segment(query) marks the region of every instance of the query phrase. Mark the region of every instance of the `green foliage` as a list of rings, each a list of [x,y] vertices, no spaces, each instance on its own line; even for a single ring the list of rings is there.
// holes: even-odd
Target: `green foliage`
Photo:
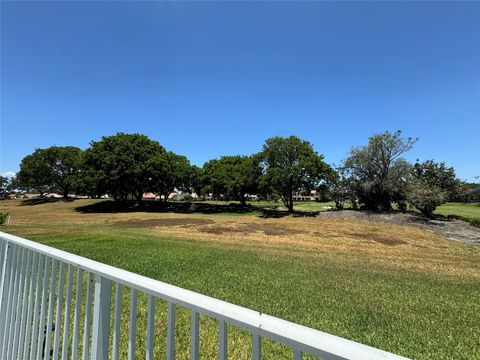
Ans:
[[[211,160],[204,164],[202,177],[205,189],[212,193],[216,198],[221,196],[241,201],[241,205],[246,205],[246,194],[257,194],[259,187],[259,179],[262,174],[262,170],[260,166],[259,158],[254,156],[224,156],[219,159]]]
[[[400,131],[393,133],[387,132],[380,134],[376,134],[369,138],[368,145],[363,147],[353,148],[350,155],[344,162],[344,167],[349,173],[351,178],[353,191],[365,208],[372,210],[392,210],[391,203],[395,201],[401,201],[405,199],[405,194],[408,177],[410,173],[410,166],[405,160],[401,158],[401,155],[410,150],[417,139],[408,138],[404,140]]]
[[[188,190],[193,177],[193,171],[187,158],[167,151],[157,142],[150,139],[146,136],[138,134],[129,134],[119,133],[113,136],[103,137],[99,142],[92,142],[90,148],[86,152],[82,175],[79,179],[80,186],[84,187],[85,191],[94,194],[111,193],[116,200],[126,199],[129,194],[133,195],[138,203],[142,201],[143,194],[148,191],[163,195],[166,202],[169,194],[175,190]]]
[[[17,176],[18,186],[26,190],[39,192],[41,196],[48,192],[59,192],[66,198],[74,186],[76,177],[80,169],[82,156],[82,150],[76,147],[70,146],[61,147],[54,146],[44,149],[36,149],[32,154],[25,157],[20,164],[20,170]]]
[[[142,199],[144,192],[152,186],[152,178],[156,170],[155,167],[158,164],[151,160],[166,153],[165,149],[157,142],[150,139],[146,136],[138,134],[129,134],[119,133],[113,136],[104,136],[100,141],[92,142],[90,148],[86,150],[85,161],[85,170],[87,178],[96,183],[96,188],[101,188],[113,195],[116,200],[125,199],[132,193],[139,203]]]
[[[283,137],[275,137],[267,139],[263,147],[261,155],[264,169],[263,186],[280,197],[290,212],[293,212],[293,192],[297,193],[305,192],[318,187],[322,180],[325,180],[332,170],[330,166],[323,161],[323,155],[318,155],[313,149],[312,145],[307,141],[302,140],[295,136],[291,136],[287,138]]]
[[[193,170],[187,158],[176,154],[172,152],[160,152],[148,161],[148,166],[151,175],[150,184],[147,188],[147,190],[162,195],[165,202],[168,200],[168,196],[176,189],[178,190],[187,191],[190,189],[193,175]]]
[[[353,195],[351,189],[352,185],[351,183],[351,179],[345,176],[345,172],[341,167],[331,174],[327,182],[327,194],[330,199],[334,201],[336,209],[339,210],[343,209],[346,201],[349,200],[354,200]]]
[[[453,168],[447,168],[444,163],[437,163],[431,160],[421,163],[417,160],[412,169],[412,179],[408,185],[407,198],[408,202],[420,211],[424,215],[428,217],[432,217],[436,207],[448,201],[449,197],[453,196],[459,187],[460,183],[456,176]]]
[[[447,193],[438,187],[434,186],[430,186],[417,180],[409,184],[407,195],[408,202],[416,208],[424,215],[431,218],[436,207],[446,202],[447,198]]]
[[[6,177],[0,176],[0,196],[5,195],[8,191],[9,179]]]
[[[437,163],[432,160],[428,160],[422,163],[418,161],[413,165],[412,172],[414,179],[418,180],[427,185],[433,187],[437,187],[443,191],[447,192],[448,196],[453,196],[458,190],[460,186],[460,182],[457,178],[453,167],[446,167],[445,162]]]
[[[8,213],[6,213],[0,212],[0,225],[5,224],[8,218]]]

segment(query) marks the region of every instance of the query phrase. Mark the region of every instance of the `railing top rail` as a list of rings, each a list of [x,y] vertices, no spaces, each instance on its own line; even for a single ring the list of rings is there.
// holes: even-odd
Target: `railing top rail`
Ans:
[[[297,349],[329,359],[351,359],[355,358],[368,359],[407,359],[400,356],[330,334],[313,329],[223,301],[121,269],[63,251],[7,233],[0,232],[0,239],[32,250],[80,268],[84,270],[166,300],[245,329],[251,332],[280,342]]]

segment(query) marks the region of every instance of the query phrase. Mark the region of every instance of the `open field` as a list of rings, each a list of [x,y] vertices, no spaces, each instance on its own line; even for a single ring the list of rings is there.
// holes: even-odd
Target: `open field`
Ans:
[[[11,224],[0,228],[5,231],[90,258],[324,331],[417,359],[480,359],[480,246],[449,241],[436,232],[409,226],[365,221],[297,216],[261,218],[257,212],[247,213],[192,214],[140,212],[126,213],[88,213],[76,211],[78,207],[97,202],[92,199],[24,206],[20,201],[3,201],[0,211],[11,214]],[[215,322],[202,318],[201,352],[204,359],[213,358],[216,353]],[[241,331],[232,331],[229,338],[231,359],[247,359],[249,355],[249,340]],[[177,345],[180,359],[188,359],[189,320],[186,313],[180,311]],[[279,346],[266,343],[265,359],[291,358],[291,353]],[[162,355],[165,330],[160,327],[157,334],[158,353]],[[139,311],[139,335],[145,327],[145,311]],[[159,306],[159,317],[164,316],[164,306]],[[123,337],[122,346],[126,352],[126,341]],[[139,359],[144,349],[140,347],[138,351]]]
[[[447,203],[437,208],[435,213],[440,215],[449,216],[454,216],[459,217],[471,222],[473,224],[480,226],[480,203]]]

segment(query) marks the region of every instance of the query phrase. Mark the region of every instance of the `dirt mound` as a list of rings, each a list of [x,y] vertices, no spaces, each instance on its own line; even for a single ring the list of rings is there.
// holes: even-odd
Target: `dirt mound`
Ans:
[[[480,228],[472,225],[464,221],[455,219],[429,219],[417,214],[411,213],[402,214],[402,213],[393,211],[384,213],[364,211],[342,210],[340,211],[330,211],[319,213],[317,217],[323,219],[327,219],[332,218],[355,221],[359,220],[413,226],[437,232],[441,234],[448,239],[463,242],[480,244]]]
[[[156,219],[136,220],[132,220],[116,222],[115,225],[120,227],[133,228],[163,227],[181,226],[204,225],[215,222],[209,219],[193,218],[165,218],[163,219]]]

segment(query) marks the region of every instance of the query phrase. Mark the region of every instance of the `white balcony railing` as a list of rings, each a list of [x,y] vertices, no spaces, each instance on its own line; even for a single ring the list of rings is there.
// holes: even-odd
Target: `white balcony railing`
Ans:
[[[135,359],[137,332],[137,304],[139,292],[145,292],[148,297],[145,342],[146,360],[154,358],[155,305],[157,297],[168,303],[166,346],[166,356],[168,360],[175,359],[176,305],[182,306],[191,312],[190,359],[199,359],[200,324],[199,319],[200,313],[218,321],[218,359],[227,359],[228,325],[248,331],[252,337],[252,359],[261,359],[263,337],[292,347],[294,360],[302,359],[302,354],[307,353],[327,359],[406,359],[393,354],[232,304],[113,267],[15,236],[0,231],[0,359],[94,359],[119,359],[122,288],[130,288],[130,302],[128,330],[128,359]],[[115,282],[115,294],[112,305],[112,289]],[[111,326],[111,308],[113,304],[113,322]],[[67,281],[65,285],[65,273],[68,269]],[[55,325],[55,331],[46,331]]]

